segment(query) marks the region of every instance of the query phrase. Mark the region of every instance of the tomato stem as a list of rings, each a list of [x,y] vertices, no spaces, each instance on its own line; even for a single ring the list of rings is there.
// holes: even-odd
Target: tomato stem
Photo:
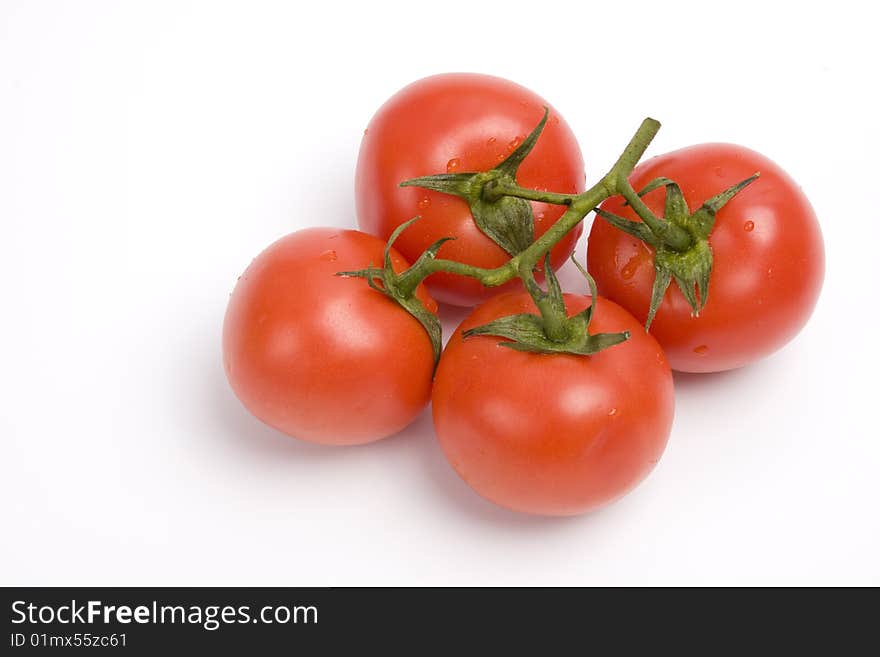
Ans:
[[[573,196],[516,188],[514,196],[522,194],[521,198],[550,202],[549,198],[555,197],[569,207],[547,231],[524,250],[510,258],[505,264],[493,269],[487,269],[445,259],[431,259],[419,264],[416,274],[413,278],[419,281],[434,273],[441,272],[463,275],[477,280],[487,287],[499,286],[518,276],[524,271],[531,272],[548,252],[591,211],[609,197],[623,193],[627,188],[632,190],[627,179],[660,128],[660,123],[654,119],[645,118],[614,165],[601,180],[583,193]],[[488,194],[502,193],[507,196],[507,185],[491,188]]]
[[[557,205],[571,205],[577,195],[559,193],[526,188],[501,180],[495,180],[486,184],[482,193],[485,201],[494,202],[505,196],[510,196],[522,199]]]
[[[590,335],[589,322],[596,300],[595,283],[588,277],[594,298],[590,309],[573,317],[567,317],[563,295],[550,263],[549,254],[552,248],[590,212],[611,196],[622,194],[633,204],[643,204],[628,182],[628,177],[660,128],[660,123],[650,117],[644,120],[614,165],[600,181],[580,195],[570,195],[520,188],[515,181],[516,169],[534,145],[547,119],[546,107],[543,119],[524,143],[498,168],[486,173],[440,174],[406,181],[401,185],[422,187],[459,196],[467,200],[480,228],[512,256],[504,265],[489,269],[435,257],[447,238],[436,241],[404,272],[397,274],[390,265],[389,251],[394,242],[418,217],[402,224],[392,233],[386,248],[384,267],[338,274],[362,277],[375,289],[394,299],[422,323],[432,340],[436,365],[440,355],[440,326],[435,314],[428,312],[414,294],[418,285],[431,274],[443,272],[470,277],[489,287],[499,286],[519,276],[534,301],[541,315],[527,314],[505,318],[473,330],[468,334],[487,334],[512,339],[505,346],[524,351],[588,355],[627,340],[627,333]],[[565,213],[541,236],[534,241],[530,200],[566,205]],[[548,290],[542,290],[535,279],[536,268],[543,259]],[[643,207],[657,227],[675,233]]]
[[[550,263],[548,253],[544,261],[547,285],[546,292],[539,286],[532,270],[521,270],[521,275],[528,291],[539,311],[539,315],[527,313],[501,317],[487,324],[471,328],[463,333],[465,339],[476,335],[485,335],[505,338],[509,340],[498,345],[520,351],[547,354],[558,354],[591,355],[627,340],[631,335],[627,332],[594,334],[590,332],[590,324],[598,299],[595,282],[581,265],[573,258],[576,265],[586,278],[591,292],[591,305],[585,310],[570,317],[567,313],[564,295]]]
[[[391,258],[391,250],[395,241],[403,231],[421,217],[416,217],[396,227],[385,245],[382,268],[376,267],[371,264],[366,268],[361,270],[336,272],[337,276],[364,278],[372,289],[392,299],[420,322],[431,340],[435,369],[438,364],[442,349],[442,329],[436,314],[427,309],[415,293],[422,278],[412,275],[426,262],[432,260],[443,243],[453,238],[442,238],[430,246],[410,268],[400,274],[394,271]]]
[[[620,186],[620,193],[641,219],[650,229],[654,235],[670,248],[676,251],[683,252],[692,246],[693,241],[685,230],[673,222],[659,220],[641,199],[640,195],[636,193],[628,181],[623,181]]]
[[[569,329],[561,289],[553,272],[548,253],[545,257],[545,265],[548,288],[546,294],[539,286],[534,275],[534,271],[527,268],[520,269],[520,276],[540,313],[543,333],[549,340],[559,343],[565,341],[569,334]]]
[[[642,218],[643,222],[632,221],[597,207],[596,214],[617,228],[641,240],[653,248],[655,276],[645,327],[649,328],[670,284],[674,280],[691,307],[693,316],[697,316],[705,305],[708,297],[710,277],[713,265],[713,254],[708,238],[713,228],[717,212],[734,197],[758,178],[761,173],[756,173],[707,200],[695,212],[691,212],[678,184],[665,177],[654,179],[637,194],[631,187],[622,193],[628,205]],[[663,187],[666,194],[663,221],[659,220],[641,200],[644,194]]]

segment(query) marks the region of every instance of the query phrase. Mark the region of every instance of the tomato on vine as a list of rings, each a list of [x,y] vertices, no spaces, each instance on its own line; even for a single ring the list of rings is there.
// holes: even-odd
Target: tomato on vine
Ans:
[[[271,245],[254,260],[241,277],[230,299],[223,327],[223,349],[226,374],[235,393],[247,409],[265,423],[295,437],[323,444],[358,444],[384,438],[404,428],[425,406],[429,397],[436,354],[430,331],[439,332],[434,301],[420,285],[403,306],[373,280],[408,267],[402,256],[375,237],[357,231],[328,228],[311,228],[288,235]],[[370,283],[337,274],[347,270],[354,276],[366,271]]]
[[[596,509],[630,491],[657,463],[669,438],[674,408],[671,369],[700,372],[736,368],[779,349],[805,324],[816,302],[824,274],[824,247],[815,214],[798,186],[772,161],[746,148],[722,144],[694,146],[636,165],[661,125],[645,118],[607,174],[585,191],[580,151],[568,126],[541,98],[511,82],[482,75],[450,74],[419,80],[395,95],[377,112],[364,135],[357,166],[356,197],[360,226],[374,235],[328,228],[300,231],[273,244],[245,271],[230,300],[223,332],[225,371],[236,394],[255,416],[291,435],[325,444],[354,444],[379,439],[404,428],[431,398],[436,434],[449,461],[465,481],[488,500],[517,511],[545,515],[573,515]],[[575,245],[584,217],[595,209],[599,217],[592,225],[588,251],[590,296],[564,294],[554,272]],[[440,324],[426,287],[447,303],[478,306],[456,331],[441,354]]]
[[[461,477],[479,494],[497,504],[516,511],[542,515],[573,515],[593,510],[622,496],[646,477],[661,457],[670,433],[674,409],[672,377],[667,360],[656,341],[629,312],[605,298],[567,294],[562,297],[566,314],[592,313],[587,322],[604,344],[591,354],[527,348],[510,341],[518,332],[503,329],[511,316],[537,317],[535,301],[525,291],[498,295],[475,309],[449,340],[438,368],[432,396],[434,426],[445,456]],[[577,336],[586,335],[586,328],[577,324]]]
[[[740,367],[776,351],[794,337],[808,320],[816,303],[824,276],[824,247],[817,218],[805,195],[789,175],[769,159],[744,147],[727,144],[702,144],[659,156],[636,167],[629,180],[635,189],[648,189],[642,199],[615,197],[602,203],[589,235],[587,263],[602,293],[645,321],[667,354],[673,369],[690,372],[712,372]],[[674,229],[679,232],[663,236],[660,231]]]
[[[574,194],[583,191],[584,169],[581,153],[572,131],[560,115],[535,93],[502,78],[473,74],[443,74],[416,81],[389,99],[371,120],[362,140],[356,171],[356,202],[359,228],[386,240],[395,228],[419,214],[423,220],[400,236],[395,245],[411,262],[439,238],[454,237],[440,251],[440,257],[483,268],[499,267],[543,233],[562,215],[563,207],[543,202],[501,197],[490,202],[467,176],[467,172],[498,172],[528,188]],[[449,272],[437,272],[425,281],[437,301],[464,306],[474,305],[498,292],[486,289],[478,281]],[[551,261],[558,268],[571,253],[582,229],[579,223],[553,247]],[[400,187],[402,182],[433,175],[444,184]],[[546,123],[538,143],[528,139],[546,111]]]

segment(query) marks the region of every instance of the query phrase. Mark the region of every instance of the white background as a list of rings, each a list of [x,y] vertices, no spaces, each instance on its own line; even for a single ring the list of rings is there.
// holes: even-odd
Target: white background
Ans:
[[[34,2],[0,2],[0,502],[2,584],[338,585],[343,584],[880,584],[878,343],[877,62],[876,20],[857,3],[777,4],[657,3],[495,3],[338,3]],[[469,69],[508,77],[537,91],[560,109],[580,139],[591,181],[605,171],[644,115],[665,122],[648,155],[703,141],[743,142],[776,160],[800,182],[820,216],[827,247],[827,280],[814,318],[795,342],[764,362],[719,376],[677,376],[677,415],[668,451],[650,478],[625,500],[590,516],[561,521],[524,517],[491,506],[460,481],[441,456],[427,412],[404,433],[368,447],[333,449],[301,444],[261,425],[240,406],[225,383],[218,340],[228,293],[251,258],[277,237],[307,225],[354,226],[353,175],[359,139],[373,111],[399,87],[431,73]]]

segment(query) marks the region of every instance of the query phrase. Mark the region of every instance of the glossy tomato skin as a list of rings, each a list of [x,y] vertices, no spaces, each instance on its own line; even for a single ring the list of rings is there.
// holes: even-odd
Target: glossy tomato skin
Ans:
[[[434,427],[445,455],[461,477],[482,496],[499,505],[520,512],[552,516],[586,513],[624,495],[649,473],[664,451],[672,423],[674,406],[672,377],[666,358],[656,341],[641,328],[636,318],[617,305],[600,297],[590,332],[631,331],[631,339],[592,356],[530,354],[497,345],[501,339],[489,336],[462,338],[462,331],[505,315],[536,311],[528,294],[515,292],[497,296],[475,309],[449,340],[437,371],[432,396]],[[590,305],[590,297],[565,295],[569,315],[582,310]]]
[[[728,144],[701,144],[656,157],[637,167],[630,180],[636,190],[660,175],[678,182],[692,211],[713,195],[759,171],[761,176],[719,211],[709,241],[714,253],[708,300],[699,317],[692,317],[689,305],[674,283],[669,287],[650,329],[666,352],[673,369],[686,372],[710,372],[734,369],[769,355],[791,340],[810,318],[824,279],[824,246],[817,218],[805,195],[787,173],[769,159],[744,147]],[[601,293],[627,308],[643,322],[647,315],[654,275],[652,250],[597,217],[589,235],[587,263]],[[638,217],[616,197],[601,205],[608,211],[638,222]],[[659,216],[663,215],[664,193],[659,189],[644,196],[645,203]]]
[[[365,443],[386,437],[405,427],[426,405],[430,394],[433,358],[430,340],[420,323],[389,298],[370,288],[364,279],[335,276],[340,271],[361,269],[382,262],[384,244],[376,238],[358,231],[327,228],[312,228],[287,235],[264,250],[241,276],[230,299],[223,328],[224,367],[232,389],[247,409],[259,419],[291,436],[318,443],[337,445]],[[391,252],[394,269],[400,271],[408,265],[398,253]],[[427,307],[436,311],[436,304],[422,288],[418,294]]]
[[[394,245],[412,262],[435,240],[449,236],[458,238],[443,245],[439,256],[486,268],[501,266],[510,256],[477,228],[466,201],[450,195],[411,187],[401,188],[398,183],[411,178],[447,172],[487,171],[500,163],[539,123],[545,106],[550,109],[550,118],[534,149],[520,166],[517,178],[521,186],[567,193],[581,193],[585,181],[583,160],[574,135],[562,117],[545,100],[521,86],[500,78],[475,74],[443,74],[419,80],[397,93],[378,110],[365,131],[359,154],[356,173],[356,204],[360,229],[386,239],[397,226],[419,214],[423,218],[405,231]],[[485,289],[475,280],[440,272],[427,280],[428,288],[439,302],[469,307],[499,292]],[[543,234],[563,212],[563,207],[534,202],[535,236]],[[551,256],[554,267],[559,267],[571,253],[582,229],[579,224],[553,250]]]

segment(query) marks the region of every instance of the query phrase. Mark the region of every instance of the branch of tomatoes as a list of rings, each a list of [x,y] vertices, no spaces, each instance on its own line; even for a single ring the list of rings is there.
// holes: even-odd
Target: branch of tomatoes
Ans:
[[[224,367],[235,393],[255,416],[288,434],[323,444],[359,444],[390,436],[406,426],[431,400],[434,426],[446,457],[466,482],[489,500],[518,511],[551,515],[583,513],[622,495],[644,477],[661,456],[670,431],[674,408],[672,371],[715,372],[742,366],[779,349],[806,323],[818,297],[824,272],[824,250],[816,216],[797,184],[776,163],[742,146],[714,143],[689,146],[635,166],[660,125],[647,119],[613,168],[593,187],[583,192],[583,160],[570,128],[551,109],[524,140],[546,102],[521,86],[490,76],[451,73],[414,82],[383,105],[364,132],[355,178],[359,231],[325,227],[300,230],[273,243],[256,258],[236,283],[223,325]],[[591,295],[563,294],[554,271],[574,249],[582,219],[595,210],[586,256]],[[435,302],[477,306],[443,348]],[[520,278],[526,290],[492,295],[495,286]],[[755,180],[754,170],[762,171],[762,184],[718,211]],[[705,306],[710,271],[713,277],[713,301]],[[590,359],[543,354],[598,354]],[[453,202],[439,194],[452,193],[467,203]],[[475,338],[469,336],[497,336],[507,341]],[[406,221],[419,211],[423,222]]]

